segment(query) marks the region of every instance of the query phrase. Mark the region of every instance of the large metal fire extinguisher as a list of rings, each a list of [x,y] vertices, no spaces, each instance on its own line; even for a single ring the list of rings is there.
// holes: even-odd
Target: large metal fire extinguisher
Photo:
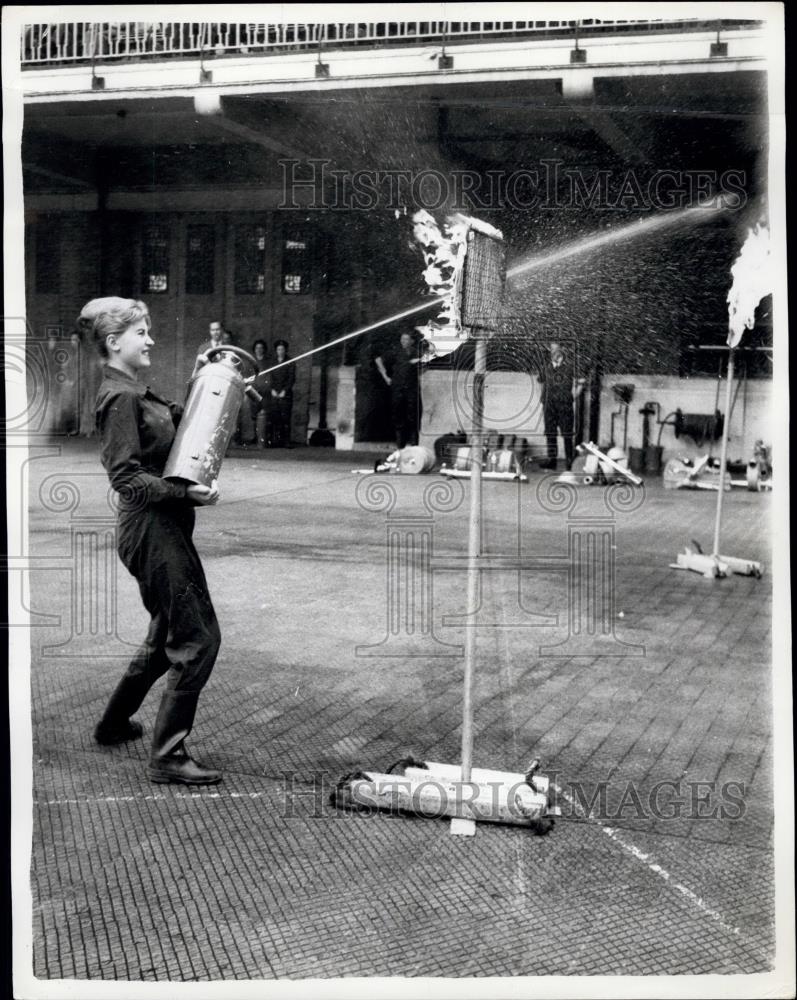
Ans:
[[[249,362],[256,374],[258,370],[257,361],[247,352],[230,344],[208,350],[209,362],[200,369],[193,378],[182,418],[163,473],[164,478],[176,479],[209,487],[218,476],[222,461],[237,424],[238,416],[245,394],[259,402],[261,398],[251,384],[255,376],[245,379],[242,373],[239,358]]]

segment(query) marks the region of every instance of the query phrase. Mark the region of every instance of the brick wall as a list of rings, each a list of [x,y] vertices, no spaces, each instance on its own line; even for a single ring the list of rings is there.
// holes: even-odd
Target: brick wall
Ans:
[[[282,221],[276,212],[241,213],[223,212],[196,213],[120,211],[109,212],[101,224],[99,212],[29,211],[26,221],[26,314],[35,339],[46,339],[48,328],[57,327],[66,339],[83,304],[96,296],[113,294],[144,299],[150,311],[157,350],[151,380],[154,389],[172,398],[182,398],[199,344],[206,339],[210,320],[221,319],[233,333],[237,344],[249,350],[256,337],[266,340],[272,357],[275,340],[286,339],[294,356],[312,347],[317,297],[311,281],[309,294],[293,295],[282,293]],[[238,294],[235,287],[235,226],[254,222],[263,225],[266,233],[264,288],[255,294]],[[198,221],[213,226],[215,237],[215,260],[212,294],[187,294],[185,278],[187,225]],[[142,248],[145,228],[155,223],[167,234],[169,250],[168,287],[163,293],[143,289]],[[298,365],[291,432],[295,441],[306,440],[310,366]]]

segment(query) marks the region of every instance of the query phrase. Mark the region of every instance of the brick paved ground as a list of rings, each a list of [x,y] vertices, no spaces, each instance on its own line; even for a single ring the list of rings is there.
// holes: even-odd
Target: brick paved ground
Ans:
[[[103,531],[107,489],[91,445],[65,444],[61,456],[32,457],[30,497],[31,610],[61,619],[33,629],[34,835],[32,872],[35,974],[41,978],[191,980],[328,977],[754,973],[771,968],[774,944],[770,628],[771,577],[711,581],[667,567],[679,548],[693,536],[710,547],[715,495],[669,492],[650,484],[639,510],[616,515],[615,638],[643,646],[644,656],[620,656],[611,635],[584,657],[539,650],[567,639],[567,577],[554,568],[520,575],[510,569],[485,574],[479,615],[475,763],[519,770],[536,754],[556,780],[565,814],[547,837],[506,826],[480,825],[475,839],[452,838],[445,820],[338,812],[325,802],[331,783],[356,767],[382,769],[407,753],[450,762],[458,761],[462,660],[430,656],[421,643],[401,658],[356,656],[355,647],[379,643],[386,635],[386,520],[357,503],[351,458],[297,452],[227,459],[220,506],[199,512],[196,536],[223,631],[222,654],[200,705],[192,749],[225,772],[223,785],[203,790],[151,785],[146,778],[147,741],[110,749],[95,746],[90,733],[119,672],[146,625],[136,588],[104,535],[80,557],[119,574],[116,635],[79,634],[81,585],[72,582],[74,530]],[[535,476],[528,485],[488,484],[486,550],[493,555],[567,556],[567,513],[541,509]],[[434,626],[440,642],[461,643],[463,629],[445,622],[463,610],[465,587],[458,565],[466,539],[467,504],[434,516]],[[727,502],[724,550],[767,562],[770,496],[734,491]],[[423,514],[423,493],[434,477],[394,477],[396,518]],[[608,516],[602,489],[581,491],[576,515]],[[690,806],[690,782],[715,783],[710,802]],[[719,794],[728,781],[744,785],[742,807]],[[150,733],[158,698],[152,695],[139,716]],[[79,507],[56,485],[60,477],[78,484]],[[529,614],[559,616],[558,623],[529,628]],[[660,791],[658,816],[650,808],[651,793],[665,780],[675,784]],[[698,815],[724,805],[725,816]],[[580,806],[595,797],[591,819]]]

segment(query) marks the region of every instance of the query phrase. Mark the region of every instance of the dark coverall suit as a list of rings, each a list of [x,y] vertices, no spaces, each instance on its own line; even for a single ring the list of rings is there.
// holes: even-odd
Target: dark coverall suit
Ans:
[[[559,366],[554,366],[550,357],[548,357],[540,374],[543,385],[543,405],[544,431],[547,441],[547,455],[549,463],[555,463],[558,451],[557,438],[557,429],[561,431],[564,443],[567,468],[570,469],[574,456],[574,402],[572,393],[574,380],[574,366],[564,357]]]
[[[268,421],[267,434],[273,447],[285,447],[290,445],[291,427],[291,416],[293,397],[293,387],[295,383],[296,375],[295,367],[292,365],[277,369],[268,376],[268,381],[265,400],[267,404]],[[276,398],[271,395],[272,390],[278,392],[285,391],[285,396]]]
[[[409,351],[400,348],[388,355],[389,371],[392,383],[390,387],[392,417],[398,448],[418,444],[422,413],[422,402],[420,390],[420,377],[419,364],[412,361],[418,357],[417,348],[413,348]]]
[[[220,645],[220,632],[201,563],[192,540],[195,517],[194,505],[186,496],[186,486],[160,478],[183,411],[182,405],[162,400],[141,383],[116,369],[105,366],[96,404],[96,424],[101,443],[101,459],[114,489],[119,493],[118,551],[123,564],[137,580],[144,605],[151,616],[149,631],[109,701],[100,725],[112,730],[133,716],[157,678],[169,673],[153,733],[152,759],[156,761],[179,750],[193,725],[199,695],[212,670]]]

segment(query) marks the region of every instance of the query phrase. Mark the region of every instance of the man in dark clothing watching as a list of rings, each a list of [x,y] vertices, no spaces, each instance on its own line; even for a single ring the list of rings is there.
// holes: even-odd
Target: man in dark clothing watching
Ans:
[[[204,355],[207,350],[224,345],[231,342],[231,338],[228,332],[226,331],[222,322],[218,320],[214,320],[209,323],[209,339],[203,342],[198,349],[198,354]]]
[[[411,333],[401,333],[399,349],[374,358],[375,364],[386,384],[390,387],[392,416],[398,448],[418,444],[422,410],[422,404],[420,390],[420,352]]]
[[[573,361],[567,357],[558,341],[550,341],[548,353],[539,373],[543,391],[543,405],[544,429],[547,441],[547,461],[540,463],[542,467],[552,469],[556,467],[558,450],[557,431],[561,432],[564,441],[566,465],[567,470],[571,468],[574,456],[574,403],[583,390],[584,378],[577,378]]]

